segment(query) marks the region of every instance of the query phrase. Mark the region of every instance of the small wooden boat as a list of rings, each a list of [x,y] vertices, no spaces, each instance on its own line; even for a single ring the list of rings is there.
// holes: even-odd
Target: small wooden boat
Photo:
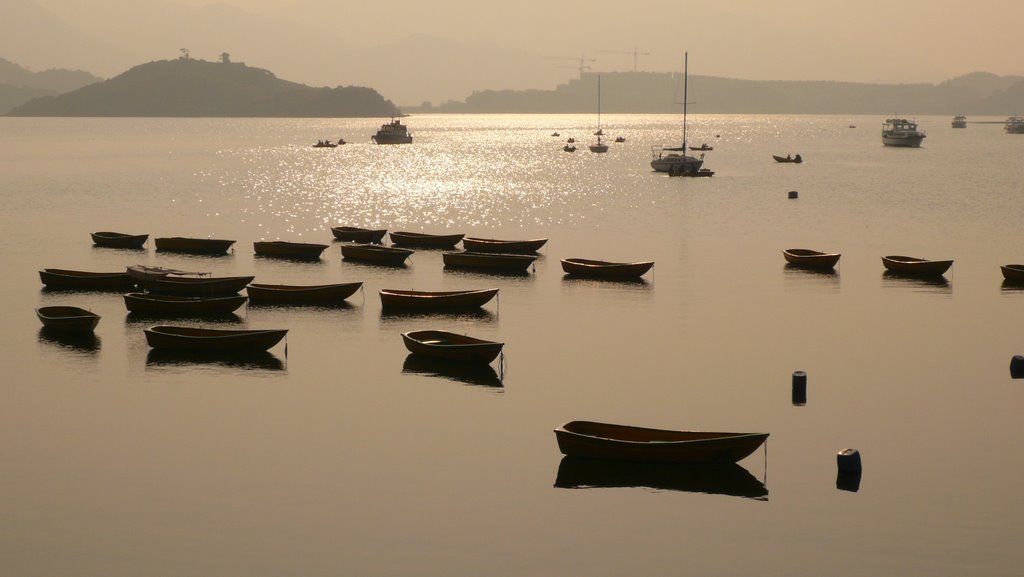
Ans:
[[[467,268],[509,272],[526,272],[536,259],[536,256],[517,254],[483,253],[469,252],[445,252],[442,256],[445,267],[452,268]]]
[[[575,258],[561,260],[563,270],[566,274],[583,277],[607,279],[628,279],[639,278],[651,269],[655,265],[653,261],[625,263]]]
[[[187,271],[163,267],[139,264],[126,267],[126,272],[130,278],[140,281],[145,281],[165,278],[169,276],[179,277],[198,277],[209,276],[209,273]]]
[[[883,265],[890,271],[902,274],[921,276],[935,276],[942,275],[953,265],[953,260],[934,261],[908,256],[891,255],[882,257]]]
[[[39,271],[41,282],[49,288],[66,289],[99,290],[122,290],[127,288],[132,284],[127,272],[91,272],[48,268]]]
[[[545,245],[548,239],[544,238],[540,239],[520,240],[506,240],[472,237],[466,237],[462,239],[463,246],[466,251],[511,254],[532,254],[536,252]]]
[[[698,147],[692,146],[688,147],[692,151],[712,151],[713,147],[705,143]]]
[[[487,289],[455,291],[423,291],[388,289],[381,289],[379,293],[383,309],[425,310],[462,310],[481,307],[488,302],[498,294],[499,288]]]
[[[101,316],[82,308],[71,306],[47,306],[36,309],[37,317],[47,329],[55,331],[81,333],[92,333],[99,321]]]
[[[377,264],[395,266],[399,266],[403,265],[405,261],[414,251],[408,249],[367,244],[347,244],[341,246],[341,252],[343,259],[347,260],[367,262]]]
[[[402,337],[407,349],[412,353],[445,360],[465,362],[490,363],[499,355],[503,347],[503,343],[484,340],[445,331],[433,330],[420,330],[402,333]]]
[[[1024,264],[1007,264],[1000,267],[1005,280],[1016,282],[1024,282]]]
[[[226,315],[235,311],[247,301],[248,297],[240,295],[235,295],[212,297],[180,296],[145,293],[128,293],[123,295],[124,302],[127,310],[135,314],[150,315],[199,316],[208,315]]]
[[[281,241],[257,241],[253,243],[254,245],[254,250],[257,255],[286,258],[316,260],[319,259],[323,251],[328,248],[328,245],[313,243],[304,243]]]
[[[148,238],[148,234],[136,235],[116,232],[102,231],[91,233],[93,243],[97,246],[113,248],[142,248]]]
[[[277,330],[249,330],[211,329],[177,326],[162,326],[158,325],[143,330],[150,347],[157,349],[166,349],[199,353],[234,353],[266,351],[282,340],[287,333],[287,329]]]
[[[454,248],[463,238],[465,234],[453,234],[441,235],[399,231],[388,233],[391,240],[395,245],[422,248]]]
[[[794,248],[782,250],[784,257],[787,262],[793,265],[806,268],[825,269],[832,269],[839,260],[841,255],[837,253],[825,253],[809,249]]]
[[[802,156],[798,154],[794,156],[788,156],[784,157],[776,155],[772,155],[775,160],[780,163],[802,163]]]
[[[388,230],[385,229],[377,229],[377,230],[355,227],[345,226],[331,227],[332,233],[337,240],[352,242],[380,244]]]
[[[154,240],[155,246],[157,251],[178,252],[196,254],[217,254],[226,253],[236,241],[234,240],[206,238],[166,237],[161,237]]]
[[[563,146],[563,151],[566,152],[574,152],[577,150],[575,145],[570,143]]]
[[[554,430],[560,451],[566,455],[577,457],[629,461],[671,462],[684,463],[734,463],[748,456],[763,444],[769,435],[765,433],[698,432],[666,430],[584,421],[571,421]]]
[[[616,143],[622,143],[626,142],[626,141],[625,137],[621,136],[619,136],[614,139],[615,144]]]
[[[320,285],[283,285],[254,283],[247,285],[246,289],[251,302],[302,303],[333,303],[342,302],[357,291],[362,286],[363,282],[352,282]]]
[[[140,284],[149,292],[168,294],[199,296],[210,296],[227,295],[238,293],[256,277],[252,276],[210,277],[184,277],[168,276],[164,278],[157,278],[144,281]]]

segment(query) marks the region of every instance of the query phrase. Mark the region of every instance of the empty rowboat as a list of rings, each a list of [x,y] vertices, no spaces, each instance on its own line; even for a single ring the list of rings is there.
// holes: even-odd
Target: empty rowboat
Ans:
[[[546,244],[548,239],[544,238],[540,239],[520,240],[507,240],[480,238],[473,237],[465,237],[462,241],[465,251],[479,252],[513,254],[531,254],[535,253]]]
[[[586,421],[571,421],[554,430],[560,451],[567,456],[626,461],[674,462],[695,464],[736,462],[748,456],[763,444],[769,435],[765,433],[741,433],[678,431],[646,428]]]
[[[1016,282],[1024,282],[1024,265],[1020,264],[1008,264],[1001,266],[1002,273],[1005,280]]]
[[[839,260],[841,255],[837,253],[826,253],[809,249],[793,248],[783,250],[783,254],[786,261],[792,265],[806,268],[825,269],[833,269]]]
[[[156,250],[166,252],[177,252],[195,254],[219,254],[226,253],[236,241],[225,239],[201,238],[171,237],[161,237],[154,240]]]
[[[50,330],[71,333],[91,333],[99,322],[100,316],[88,310],[72,306],[47,306],[36,309],[37,316],[43,325]]]
[[[919,276],[937,276],[942,275],[953,265],[953,260],[933,261],[914,257],[895,255],[881,257],[884,265],[886,269],[896,273]]]
[[[592,278],[609,279],[635,279],[640,277],[650,270],[654,266],[654,261],[626,263],[574,258],[561,260],[563,271],[568,275]]]
[[[334,303],[340,303],[359,290],[363,283],[359,282],[316,285],[284,285],[251,283],[246,288],[250,300],[254,302],[295,303],[309,303],[313,304]]]
[[[382,308],[425,311],[434,310],[462,310],[481,307],[497,295],[499,288],[488,289],[455,291],[423,291],[388,289],[381,289],[379,292]]]
[[[177,326],[154,326],[144,330],[147,342],[151,348],[198,353],[238,353],[266,351],[282,340],[287,333],[287,329],[277,330],[233,330],[211,329]]]
[[[376,229],[378,230],[357,227],[345,226],[331,227],[332,233],[337,240],[362,243],[372,243],[377,244],[381,243],[387,231],[386,229]]]
[[[400,231],[388,233],[392,243],[399,246],[422,248],[454,248],[463,238],[465,234],[452,234],[442,235]]]
[[[248,300],[246,296],[238,295],[205,297],[197,296],[179,296],[148,293],[128,293],[123,295],[124,302],[127,310],[132,313],[143,315],[191,316],[226,315],[231,313],[239,308]]]
[[[407,349],[412,353],[445,360],[465,362],[490,363],[500,354],[503,347],[503,343],[484,340],[445,331],[433,330],[420,330],[403,333],[402,337]]]
[[[256,255],[284,258],[311,260],[318,260],[325,249],[327,249],[328,245],[313,243],[303,243],[283,241],[256,241],[254,244],[254,251]]]
[[[131,281],[127,272],[95,272],[48,268],[39,271],[40,281],[49,288],[60,289],[99,290],[123,290],[131,286]]]
[[[399,266],[404,265],[405,261],[415,251],[408,249],[382,246],[370,244],[353,244],[351,245],[341,245],[341,251],[342,257],[346,260],[366,262],[376,264],[394,266]]]
[[[196,296],[222,296],[237,293],[247,286],[256,277],[252,276],[213,277],[189,277],[167,276],[163,278],[154,278],[140,282],[147,291],[157,293]]]
[[[443,254],[442,257],[445,267],[454,268],[481,269],[504,272],[525,272],[533,263],[537,257],[528,255],[466,252],[449,252]]]
[[[148,234],[136,235],[116,232],[104,231],[91,233],[93,243],[97,246],[112,248],[131,248],[135,249],[142,248],[148,238]]]

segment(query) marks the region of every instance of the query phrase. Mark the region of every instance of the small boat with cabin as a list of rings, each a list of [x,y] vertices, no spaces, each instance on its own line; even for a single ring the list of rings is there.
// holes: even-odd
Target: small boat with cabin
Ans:
[[[90,233],[93,241],[94,245],[109,248],[120,248],[141,249],[147,240],[149,235],[145,234],[136,235],[117,232],[102,231]]]
[[[838,253],[827,253],[809,249],[797,248],[783,249],[783,254],[786,262],[792,265],[804,268],[823,269],[833,269],[839,260],[841,255]]]
[[[195,353],[250,353],[267,351],[283,339],[287,335],[288,329],[265,330],[219,329],[159,325],[144,329],[147,344],[154,349],[164,349]]]
[[[412,143],[413,137],[408,131],[406,126],[402,124],[400,120],[392,118],[391,122],[382,125],[375,135],[370,138],[377,144],[395,144]]]
[[[882,136],[883,144],[887,146],[900,147],[919,147],[921,143],[926,136],[924,132],[918,131],[918,126],[916,122],[900,118],[891,118],[886,120],[882,130]]]
[[[337,240],[349,242],[366,243],[380,244],[388,230],[384,229],[372,229],[348,226],[338,226],[336,227],[331,227],[332,234]]]
[[[439,311],[462,310],[479,308],[494,298],[498,294],[499,288],[487,289],[451,291],[424,291],[389,289],[381,289],[379,293],[383,309],[391,309],[425,311]]]
[[[35,312],[40,321],[46,329],[67,333],[92,333],[100,320],[100,316],[88,310],[78,307],[66,306],[48,306],[37,308]]]
[[[403,341],[406,347],[411,353],[444,360],[487,364],[494,360],[501,352],[504,343],[485,340],[450,332],[437,330],[420,330],[402,333]]]
[[[634,262],[627,263],[575,258],[561,260],[563,271],[568,275],[581,277],[616,280],[627,279],[637,279],[647,273],[654,265],[654,261]]]
[[[559,448],[564,455],[583,458],[638,462],[664,462],[698,464],[734,463],[747,457],[760,447],[768,437],[768,433],[743,433],[665,430],[587,421],[571,421],[554,430]]]

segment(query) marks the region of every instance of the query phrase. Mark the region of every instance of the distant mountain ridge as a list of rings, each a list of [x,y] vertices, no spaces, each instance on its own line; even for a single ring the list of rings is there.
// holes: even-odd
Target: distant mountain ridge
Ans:
[[[189,58],[178,58],[139,65],[109,80],[86,86],[64,94],[34,99],[11,110],[9,116],[125,116],[174,117],[375,117],[400,115],[401,111],[372,88],[360,87],[313,87],[279,79],[270,71],[231,62],[213,62]]]
[[[12,108],[36,98],[74,90],[102,80],[86,71],[55,69],[34,72],[0,57],[0,114],[4,114]]]

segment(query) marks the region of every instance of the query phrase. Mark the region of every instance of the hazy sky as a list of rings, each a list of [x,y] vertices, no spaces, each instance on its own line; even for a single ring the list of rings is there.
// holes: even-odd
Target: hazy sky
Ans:
[[[621,0],[521,0],[517,2],[482,2],[478,0],[395,0],[388,2],[321,0],[0,0],[4,3],[35,3],[82,32],[122,50],[133,50],[129,64],[174,57],[179,47],[189,47],[196,56],[212,60],[223,50],[250,65],[269,68],[282,78],[318,85],[367,84],[399,103],[464,98],[471,89],[547,88],[576,75],[572,59],[585,55],[591,71],[632,70],[636,50],[641,71],[679,71],[684,50],[690,53],[690,73],[746,79],[827,80],[880,83],[936,83],[974,71],[1024,76],[1021,24],[1024,20],[1024,0],[978,0],[968,3],[943,0],[778,0],[723,0],[644,2]],[[29,51],[34,62],[20,62],[35,69],[73,65],[109,77],[127,67],[115,58],[86,67],[76,62],[42,62],[41,50]],[[0,56],[19,62],[6,54],[18,39],[6,33],[0,41]],[[63,40],[50,32],[46,51]],[[442,48],[433,44],[434,38],[450,43]]]

